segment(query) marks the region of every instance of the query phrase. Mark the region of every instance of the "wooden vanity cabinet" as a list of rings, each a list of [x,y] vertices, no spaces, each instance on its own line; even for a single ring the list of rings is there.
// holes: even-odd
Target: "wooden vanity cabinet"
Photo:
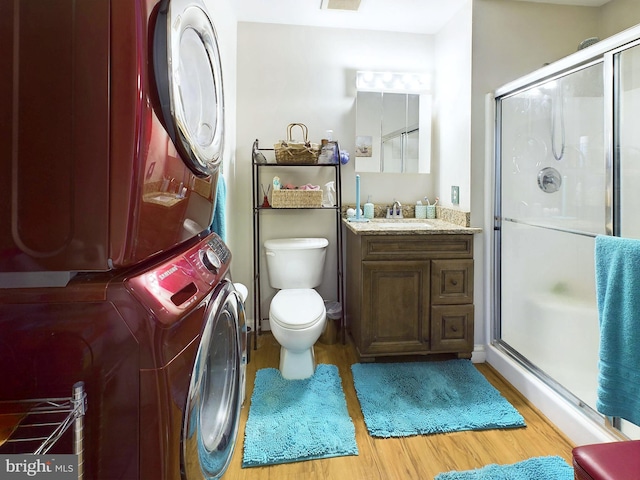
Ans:
[[[428,235],[359,235],[347,230],[346,255],[346,322],[361,360],[373,359],[378,356],[439,354],[452,353],[461,358],[470,358],[473,346],[473,236],[444,234]]]

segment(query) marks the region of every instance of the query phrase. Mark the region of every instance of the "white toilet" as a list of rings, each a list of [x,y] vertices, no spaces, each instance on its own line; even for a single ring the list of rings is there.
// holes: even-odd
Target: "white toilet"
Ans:
[[[264,241],[270,286],[279,290],[271,301],[269,314],[270,328],[275,338],[281,346],[279,371],[285,379],[303,379],[312,376],[315,370],[315,360],[313,346],[322,333],[326,320],[326,312],[323,298],[313,289],[321,284],[328,240],[324,238],[284,238]]]

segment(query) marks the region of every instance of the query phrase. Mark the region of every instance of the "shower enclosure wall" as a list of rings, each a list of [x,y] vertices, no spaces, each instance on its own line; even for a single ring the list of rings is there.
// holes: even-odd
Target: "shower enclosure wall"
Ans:
[[[596,411],[599,338],[599,326],[595,290],[594,251],[596,235],[614,235],[640,239],[640,218],[637,214],[640,207],[640,28],[636,27],[578,52],[498,90],[495,94],[496,122],[496,142],[494,236],[495,279],[493,289],[494,345],[537,375],[594,420],[607,423]],[[640,437],[639,430],[627,422],[612,419],[615,425],[632,438]]]

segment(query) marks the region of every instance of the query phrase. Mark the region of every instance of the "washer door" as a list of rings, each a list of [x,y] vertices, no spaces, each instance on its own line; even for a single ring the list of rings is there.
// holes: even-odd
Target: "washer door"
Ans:
[[[190,480],[220,478],[225,471],[231,459],[237,436],[240,412],[243,399],[241,334],[238,325],[239,315],[243,314],[243,306],[231,283],[223,282],[213,293],[191,377],[182,432],[182,458],[183,478]]]
[[[154,32],[153,56],[155,77],[164,125],[182,159],[195,174],[202,177],[215,173],[222,159],[224,128],[224,107],[221,63],[215,30],[203,4],[198,0],[163,0],[158,12]]]

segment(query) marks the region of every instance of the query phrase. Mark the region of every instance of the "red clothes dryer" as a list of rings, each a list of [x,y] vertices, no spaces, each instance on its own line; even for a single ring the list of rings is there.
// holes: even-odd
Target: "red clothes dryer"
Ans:
[[[215,31],[204,4],[199,0],[54,0],[38,1],[18,0],[0,2],[0,128],[0,287],[65,285],[76,271],[95,272],[127,267],[171,249],[208,228],[211,222],[224,137],[222,72]]]
[[[80,458],[85,480],[136,479],[146,480],[218,478],[225,471],[235,446],[245,382],[246,330],[243,304],[229,277],[230,252],[218,236],[213,234],[199,241],[189,240],[180,253],[167,260],[132,269],[75,276],[65,288],[0,289],[0,357],[2,361],[2,380],[0,384],[0,419],[20,401],[68,396],[75,382],[84,382],[87,408],[84,418],[84,450]],[[0,449],[0,454],[34,452],[39,442],[24,440],[49,434],[28,428],[29,411],[16,419],[16,430]],[[68,431],[53,447],[50,453],[72,453],[72,434]]]

